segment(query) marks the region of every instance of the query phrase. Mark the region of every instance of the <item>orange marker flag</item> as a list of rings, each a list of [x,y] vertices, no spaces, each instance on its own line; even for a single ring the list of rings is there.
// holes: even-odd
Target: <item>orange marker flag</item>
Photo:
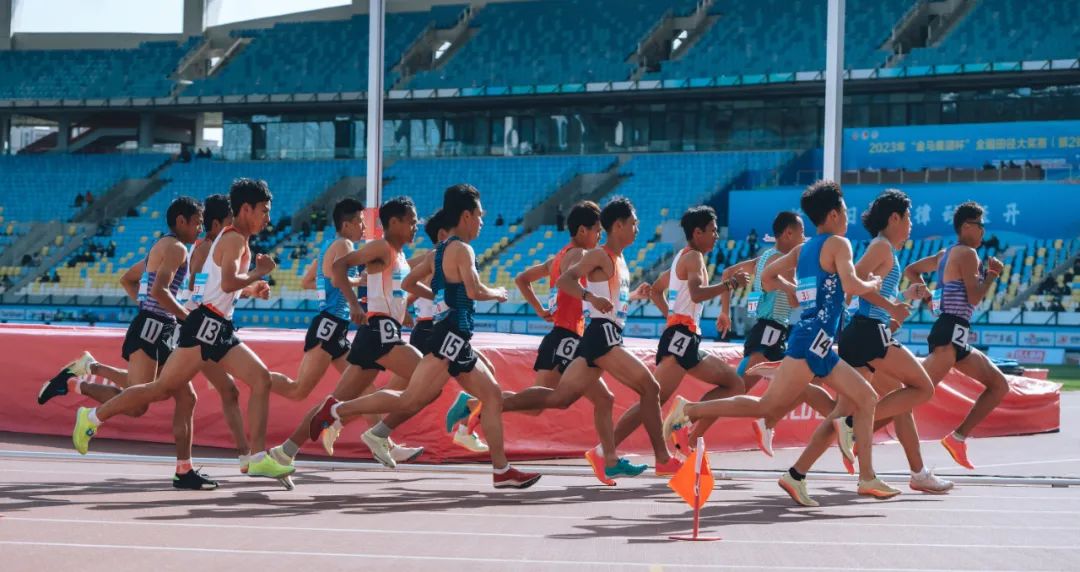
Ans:
[[[699,438],[697,449],[692,453],[679,471],[669,481],[668,486],[682,498],[692,508],[701,508],[708,499],[714,487],[714,479],[709,465],[707,452],[704,447],[703,439]]]

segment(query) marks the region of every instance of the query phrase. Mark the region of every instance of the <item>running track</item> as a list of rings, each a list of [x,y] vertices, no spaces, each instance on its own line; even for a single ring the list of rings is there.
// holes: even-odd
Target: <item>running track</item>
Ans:
[[[669,570],[694,569],[815,570],[1080,570],[1080,488],[966,485],[941,498],[908,491],[905,478],[886,478],[906,492],[895,500],[882,502],[854,496],[854,484],[811,477],[810,492],[824,505],[816,510],[794,506],[771,479],[722,480],[703,511],[703,533],[722,536],[723,542],[690,544],[666,540],[689,529],[689,511],[659,478],[641,478],[610,488],[595,486],[592,477],[552,474],[528,491],[496,491],[490,487],[490,475],[472,468],[388,471],[365,465],[346,470],[300,467],[292,493],[272,483],[240,476],[231,460],[208,462],[204,470],[222,481],[222,489],[209,492],[172,491],[167,480],[172,466],[147,456],[123,461],[72,457],[69,440],[0,432],[0,558],[4,570],[108,570],[470,570]],[[982,474],[1080,477],[1080,394],[1063,394],[1061,434],[974,440],[970,451]],[[783,469],[799,452],[782,449],[774,460],[752,452],[712,456],[713,469]],[[171,447],[96,440],[94,454],[170,456]],[[875,446],[876,465],[883,474],[907,469],[898,444]],[[942,474],[963,474],[936,443],[923,443],[925,461]],[[840,468],[838,452],[830,451],[816,469],[829,473]],[[222,450],[196,450],[196,457],[224,457]],[[548,466],[563,473],[579,467]]]

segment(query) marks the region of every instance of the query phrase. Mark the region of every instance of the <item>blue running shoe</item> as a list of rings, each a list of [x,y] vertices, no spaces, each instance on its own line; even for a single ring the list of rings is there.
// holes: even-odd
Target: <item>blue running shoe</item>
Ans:
[[[636,464],[632,463],[626,458],[620,458],[614,467],[605,467],[605,476],[609,478],[628,477],[634,477],[639,475],[646,471],[649,465],[645,464]]]
[[[468,403],[472,396],[465,392],[460,392],[458,396],[446,413],[446,429],[447,433],[451,433],[457,423],[465,421],[470,416],[470,411]]]

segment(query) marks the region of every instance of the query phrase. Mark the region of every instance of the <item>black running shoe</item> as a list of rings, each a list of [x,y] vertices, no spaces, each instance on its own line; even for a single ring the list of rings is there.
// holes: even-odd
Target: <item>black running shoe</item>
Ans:
[[[42,405],[54,397],[68,394],[68,380],[75,376],[71,371],[65,368],[53,378],[43,384],[38,396],[37,402]]]
[[[218,488],[219,484],[215,481],[210,479],[205,475],[194,469],[193,469],[182,475],[178,474],[174,475],[173,482],[173,487],[177,489],[198,490],[212,490]]]

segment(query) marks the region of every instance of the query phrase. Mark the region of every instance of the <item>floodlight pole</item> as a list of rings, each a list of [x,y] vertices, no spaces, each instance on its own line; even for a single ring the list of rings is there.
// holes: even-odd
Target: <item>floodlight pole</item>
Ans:
[[[823,178],[840,181],[843,134],[843,113],[844,34],[845,24],[845,0],[829,0],[827,14],[827,43],[825,79],[826,83],[824,132],[824,155]]]
[[[367,232],[370,238],[375,230],[375,211],[382,202],[383,112],[384,86],[383,70],[384,66],[385,0],[369,0],[369,48],[368,69],[366,149],[367,157],[366,191],[367,221]]]

